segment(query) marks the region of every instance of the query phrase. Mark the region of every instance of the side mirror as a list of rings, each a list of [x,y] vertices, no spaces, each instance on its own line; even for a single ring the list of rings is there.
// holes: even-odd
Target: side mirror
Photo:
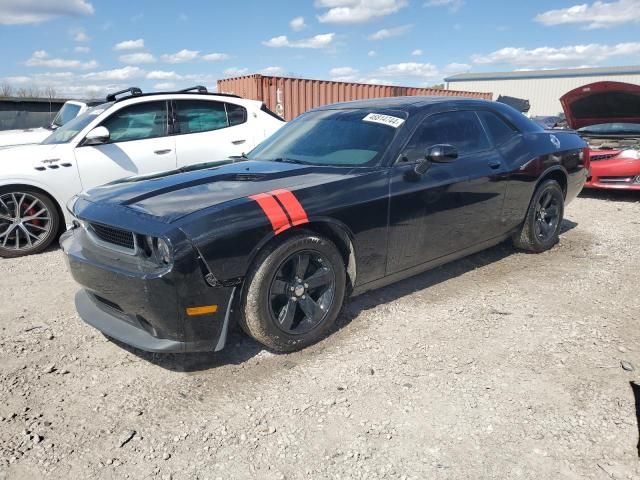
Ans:
[[[87,146],[104,144],[108,141],[110,137],[110,133],[108,129],[103,126],[99,126],[90,131],[85,137],[83,142],[83,146]]]
[[[434,163],[450,163],[455,161],[458,157],[458,152],[457,148],[451,145],[447,144],[438,144],[440,145],[435,145],[427,149],[425,157],[428,160]]]
[[[458,156],[458,151],[454,146],[446,144],[439,144],[431,147],[426,150],[424,159],[417,164],[414,169],[415,174],[422,175],[429,169],[432,163],[450,163],[456,160]]]

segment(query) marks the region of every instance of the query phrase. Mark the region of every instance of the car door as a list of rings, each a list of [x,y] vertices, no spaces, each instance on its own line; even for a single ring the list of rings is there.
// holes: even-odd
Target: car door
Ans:
[[[406,146],[398,162],[392,168],[390,183],[390,210],[389,251],[387,267],[387,274],[400,271],[470,247],[496,236],[499,228],[506,183],[503,178],[506,167],[498,152],[493,149],[476,113],[472,111],[456,111],[435,114],[428,117],[419,125]],[[458,158],[450,163],[432,163],[424,174],[418,176],[414,171],[416,164],[424,159],[427,148],[439,144],[450,144],[458,150]]]
[[[174,127],[178,166],[182,166],[213,161],[224,160],[231,156],[240,155],[252,149],[254,142],[248,122],[247,110],[242,106],[230,103],[213,100],[193,99],[195,100],[175,100]]]
[[[82,141],[75,149],[75,155],[82,184],[84,190],[121,178],[172,169],[176,168],[176,157],[174,139],[168,135],[168,105],[166,101],[150,101],[122,107],[99,124],[109,129],[109,140],[99,145],[83,145]]]

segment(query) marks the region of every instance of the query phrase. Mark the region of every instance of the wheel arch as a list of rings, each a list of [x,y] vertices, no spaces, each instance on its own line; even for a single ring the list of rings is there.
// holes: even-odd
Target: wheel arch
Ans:
[[[538,180],[535,186],[534,193],[540,185],[545,181],[551,179],[556,180],[559,184],[563,192],[563,195],[566,199],[568,187],[568,174],[561,165],[555,165],[544,171]]]
[[[55,195],[37,185],[23,182],[15,182],[9,183],[0,184],[0,192],[9,191],[16,189],[24,189],[34,191],[46,196],[53,202],[59,216],[59,233],[62,233],[66,229],[66,225],[64,211],[60,203]]]
[[[357,271],[357,258],[353,241],[353,235],[350,231],[347,226],[337,220],[330,218],[312,218],[309,222],[301,225],[290,228],[279,234],[271,233],[264,238],[262,240],[251,253],[247,262],[247,271],[253,265],[260,252],[273,243],[280,242],[289,237],[299,233],[309,232],[326,237],[334,243],[338,249],[343,259],[347,273],[347,286],[349,292],[353,289],[356,283]]]

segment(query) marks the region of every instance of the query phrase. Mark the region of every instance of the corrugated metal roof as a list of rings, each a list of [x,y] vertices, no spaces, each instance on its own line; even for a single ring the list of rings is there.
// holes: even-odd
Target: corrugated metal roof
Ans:
[[[451,76],[444,79],[445,82],[471,81],[502,80],[521,79],[549,78],[568,77],[583,77],[609,75],[640,74],[640,65],[635,65],[631,66],[604,67],[588,68],[578,68],[543,70],[529,70],[506,72],[465,73]]]

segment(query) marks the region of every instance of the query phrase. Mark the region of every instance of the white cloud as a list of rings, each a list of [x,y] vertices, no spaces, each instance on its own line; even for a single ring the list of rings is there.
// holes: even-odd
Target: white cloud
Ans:
[[[606,28],[628,23],[636,23],[640,22],[640,0],[620,0],[611,2],[596,1],[590,5],[586,4],[575,5],[567,8],[550,10],[542,13],[535,17],[536,21],[548,26],[567,24],[582,24],[588,29]]]
[[[86,53],[90,52],[90,48],[86,46],[76,46],[74,49],[75,52],[80,53]]]
[[[423,54],[423,50],[419,49],[416,49],[411,52],[412,57],[413,56],[422,56]]]
[[[144,43],[144,39],[140,38],[135,40],[128,40],[117,43],[114,47],[114,50],[118,51],[125,50],[131,50],[140,49],[144,48],[145,44]]]
[[[281,76],[285,75],[285,71],[282,67],[278,66],[272,66],[264,68],[259,72],[263,75],[272,76]]]
[[[92,4],[85,0],[2,0],[0,3],[0,24],[8,25],[17,24],[30,24],[39,23],[63,16],[69,16],[76,17],[90,15],[94,14],[94,8]]]
[[[448,7],[451,12],[455,12],[459,10],[464,4],[464,0],[429,0],[423,5],[426,7]]]
[[[122,55],[119,57],[119,61],[126,64],[147,64],[156,62],[156,58],[150,53],[144,52],[137,52],[139,53],[134,53]]]
[[[187,62],[192,61],[198,57],[199,51],[184,49],[172,54],[166,54],[161,56],[162,61],[169,63],[183,63]]]
[[[119,81],[143,77],[145,73],[144,70],[134,66],[128,66],[123,68],[101,71],[88,73],[82,76],[85,79],[93,81],[118,80]]]
[[[404,63],[392,64],[381,67],[377,70],[377,75],[399,77],[416,77],[426,79],[431,79],[441,77],[441,73],[437,67],[430,63],[406,62]]]
[[[77,31],[74,35],[74,41],[79,42],[87,42],[91,39],[90,38],[85,32],[81,30],[82,31]]]
[[[170,71],[157,70],[146,73],[146,79],[162,80],[176,79],[175,80],[182,78],[174,71]]]
[[[224,53],[212,53],[201,56],[202,60],[207,61],[221,61],[229,59],[230,57],[228,54]]]
[[[175,89],[176,85],[175,83],[171,82],[162,82],[155,84],[153,88],[156,90],[170,90]]]
[[[294,48],[310,48],[315,49],[326,48],[332,45],[336,33],[328,33],[326,34],[320,34],[310,38],[293,41],[288,39],[288,37],[284,35],[274,37],[267,41],[262,42],[262,44],[268,47],[277,48],[287,47]]]
[[[358,73],[358,70],[351,67],[339,67],[331,69],[329,73],[331,77],[338,77],[354,75]]]
[[[314,5],[318,8],[326,8],[330,9],[318,17],[318,20],[323,23],[352,24],[367,22],[377,18],[387,16],[397,12],[408,5],[407,0],[316,0]]]
[[[39,50],[34,52],[30,58],[25,63],[25,65],[33,67],[60,68],[66,68],[91,69],[97,67],[98,63],[94,60],[85,62],[74,59],[51,58],[47,52],[43,50]]]
[[[243,68],[234,67],[223,70],[223,73],[228,76],[234,77],[246,75],[248,72],[248,68]]]
[[[601,62],[612,57],[622,57],[627,60],[631,57],[636,57],[640,55],[640,42],[630,42],[613,45],[593,44],[558,47],[542,47],[530,49],[511,47],[506,47],[484,55],[477,54],[472,56],[473,62],[480,65],[499,64],[505,64],[514,66],[531,68],[552,67],[565,67],[578,65],[588,62]]]
[[[300,16],[293,18],[289,23],[290,26],[292,30],[297,32],[302,30],[306,28],[307,26],[305,23],[304,17]]]
[[[373,50],[370,50],[367,55],[370,57],[374,57],[377,56],[377,52]]]
[[[409,32],[414,25],[404,25],[402,26],[382,29],[368,36],[368,40],[381,40],[389,38],[403,35]]]
[[[450,63],[443,68],[443,72],[448,75],[457,73],[461,73],[470,71],[472,67],[470,65],[462,63]]]

